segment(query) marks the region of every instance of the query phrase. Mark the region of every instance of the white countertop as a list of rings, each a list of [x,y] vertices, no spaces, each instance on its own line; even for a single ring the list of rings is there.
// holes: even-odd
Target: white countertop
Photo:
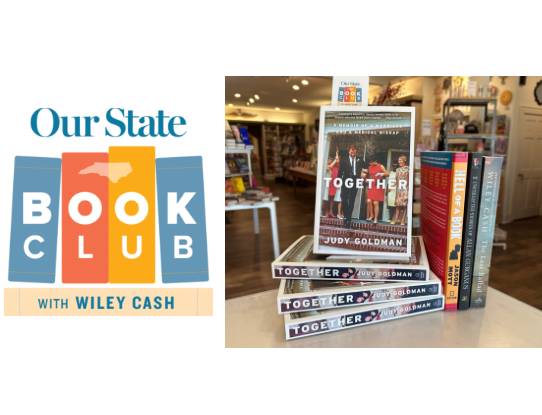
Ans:
[[[494,289],[489,288],[487,304],[486,308],[461,311],[436,312],[354,328],[293,340],[285,341],[284,316],[277,313],[276,290],[255,294],[226,301],[226,347],[542,347],[542,311],[532,307]]]

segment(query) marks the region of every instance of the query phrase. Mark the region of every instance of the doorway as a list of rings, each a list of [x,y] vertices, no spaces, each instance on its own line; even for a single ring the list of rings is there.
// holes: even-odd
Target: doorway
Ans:
[[[542,110],[524,107],[520,107],[519,113],[518,136],[518,144],[515,167],[514,177],[513,200],[513,219],[516,220],[540,215],[541,209],[542,173]]]

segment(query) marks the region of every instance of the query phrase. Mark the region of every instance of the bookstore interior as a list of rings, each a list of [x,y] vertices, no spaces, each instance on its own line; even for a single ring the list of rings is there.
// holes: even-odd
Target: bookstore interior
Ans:
[[[226,347],[542,347],[542,77],[502,76],[441,76],[263,77],[225,77],[225,257]]]

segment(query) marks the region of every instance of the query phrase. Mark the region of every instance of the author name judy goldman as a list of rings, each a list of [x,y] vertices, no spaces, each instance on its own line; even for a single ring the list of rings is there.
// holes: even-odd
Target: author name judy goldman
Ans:
[[[373,239],[369,238],[354,238],[332,237],[328,237],[324,239],[323,238],[322,243],[326,245],[347,244],[351,241],[357,245],[387,246],[403,246],[404,238],[395,238],[391,237],[387,238],[377,238]]]

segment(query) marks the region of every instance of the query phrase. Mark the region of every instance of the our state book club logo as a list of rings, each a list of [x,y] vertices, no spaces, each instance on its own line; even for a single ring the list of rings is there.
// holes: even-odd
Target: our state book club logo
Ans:
[[[347,87],[339,87],[338,96],[338,103],[362,103],[362,89],[358,87],[352,86]]]
[[[35,283],[54,283],[56,279],[57,242],[61,220],[62,238],[61,250],[62,264],[61,281],[65,284],[111,283],[116,284],[155,284],[156,238],[155,220],[157,204],[162,283],[175,283],[208,281],[208,267],[202,157],[176,157],[155,159],[155,147],[109,147],[109,153],[63,153],[61,158],[29,157],[15,156],[9,267],[9,281]]]

